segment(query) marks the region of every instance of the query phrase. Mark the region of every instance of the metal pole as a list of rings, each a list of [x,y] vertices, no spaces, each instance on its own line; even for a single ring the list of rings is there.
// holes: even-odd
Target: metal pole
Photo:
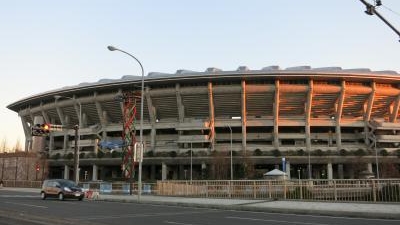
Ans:
[[[141,68],[141,73],[142,77],[141,82],[141,100],[140,119],[140,145],[141,153],[144,149],[143,140],[143,119],[144,93],[144,69],[140,61],[135,57],[131,54],[127,52],[112,46],[107,46],[108,50],[113,51],[119,51],[124,53],[128,55],[134,59],[136,61],[137,61]],[[142,160],[140,157],[139,164],[138,184],[138,201],[140,201],[141,194],[142,190]]]
[[[53,96],[57,99],[64,98],[74,100],[79,104],[79,110],[78,121],[78,125],[75,125],[74,128],[75,132],[74,147],[74,163],[73,161],[74,167],[74,175],[73,175],[75,183],[79,184],[79,158],[80,150],[79,152],[80,146],[80,130],[82,126],[82,105],[80,101],[70,97],[66,96],[56,95],[57,96]],[[43,170],[44,172],[44,167]]]
[[[376,156],[375,154],[376,164],[376,169],[377,179],[380,179],[379,172],[379,168],[378,155],[378,151],[376,145],[376,137],[374,134],[374,146],[375,152]]]
[[[193,172],[192,167],[193,163],[192,162],[192,142],[191,140],[190,147],[191,145],[190,152],[190,181],[192,184],[192,170]]]
[[[77,125],[74,127],[75,131],[75,138],[74,155],[74,179],[75,183],[78,183],[79,179],[78,174],[79,176],[78,167],[79,169],[78,156],[78,139],[79,125]]]
[[[312,179],[311,163],[311,161],[310,151],[311,151],[309,148],[308,155],[308,178],[311,179]]]
[[[232,151],[233,153],[232,148],[232,130],[229,124],[228,127],[230,130],[230,180],[233,180],[233,156]]]

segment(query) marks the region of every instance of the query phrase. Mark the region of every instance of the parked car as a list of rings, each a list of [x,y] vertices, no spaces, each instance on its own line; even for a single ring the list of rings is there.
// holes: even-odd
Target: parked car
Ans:
[[[84,197],[84,193],[82,189],[73,181],[64,179],[50,179],[44,181],[42,186],[41,193],[40,195],[43,200],[47,198],[48,197],[55,197],[59,199],[59,200],[63,200],[66,198],[78,199],[80,202]]]

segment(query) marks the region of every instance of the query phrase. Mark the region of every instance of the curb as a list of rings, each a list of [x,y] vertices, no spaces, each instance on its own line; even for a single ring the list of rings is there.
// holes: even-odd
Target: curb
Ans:
[[[251,206],[255,203],[243,204],[228,205],[214,204],[205,204],[182,202],[170,202],[150,200],[142,200],[139,202],[135,199],[128,199],[106,198],[100,197],[97,201],[120,202],[128,203],[145,204],[149,204],[171,206],[188,207],[201,208],[214,209],[240,211],[264,212],[269,213],[297,214],[306,215],[316,215],[323,216],[344,217],[362,218],[377,219],[400,219],[400,214],[393,213],[367,212],[338,211],[330,210],[318,210],[298,209],[263,207]]]

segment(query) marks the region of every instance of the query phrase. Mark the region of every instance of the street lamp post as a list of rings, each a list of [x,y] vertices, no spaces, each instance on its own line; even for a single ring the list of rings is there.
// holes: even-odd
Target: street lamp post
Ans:
[[[192,166],[193,168],[192,154],[193,150],[192,149],[192,142],[194,141],[191,141],[190,144],[190,183],[192,183],[192,173],[193,169]]]
[[[374,134],[374,146],[375,152],[376,168],[376,173],[378,181],[380,179],[379,170],[379,165],[378,156],[378,152],[376,144],[376,137]]]
[[[227,125],[230,130],[230,179],[233,180],[233,162],[232,157],[233,159],[232,148],[232,129],[230,125]]]
[[[119,51],[126,54],[131,57],[136,61],[137,61],[141,68],[141,73],[142,77],[141,82],[141,100],[140,119],[140,147],[141,153],[142,153],[144,149],[143,142],[143,113],[144,99],[143,101],[144,95],[144,69],[141,63],[136,57],[129,53],[113,46],[107,46],[108,50],[113,51]],[[142,190],[142,160],[140,157],[139,164],[138,184],[138,201],[140,201],[141,194]]]
[[[75,137],[74,156],[74,163],[73,161],[74,167],[74,179],[75,183],[79,183],[79,158],[80,138],[80,129],[82,125],[81,123],[82,119],[82,106],[80,101],[75,101],[79,104],[79,108],[78,125],[74,126],[75,133]],[[57,96],[53,96],[57,99],[64,98],[73,100],[77,100],[75,99],[70,97],[58,95],[55,95]]]

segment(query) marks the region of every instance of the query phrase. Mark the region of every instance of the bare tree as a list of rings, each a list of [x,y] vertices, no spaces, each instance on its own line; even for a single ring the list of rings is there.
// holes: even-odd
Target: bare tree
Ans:
[[[4,137],[1,142],[0,146],[0,150],[2,153],[7,152],[7,141],[6,137]]]
[[[22,151],[20,139],[17,139],[16,143],[13,149],[14,152],[17,152]]]

